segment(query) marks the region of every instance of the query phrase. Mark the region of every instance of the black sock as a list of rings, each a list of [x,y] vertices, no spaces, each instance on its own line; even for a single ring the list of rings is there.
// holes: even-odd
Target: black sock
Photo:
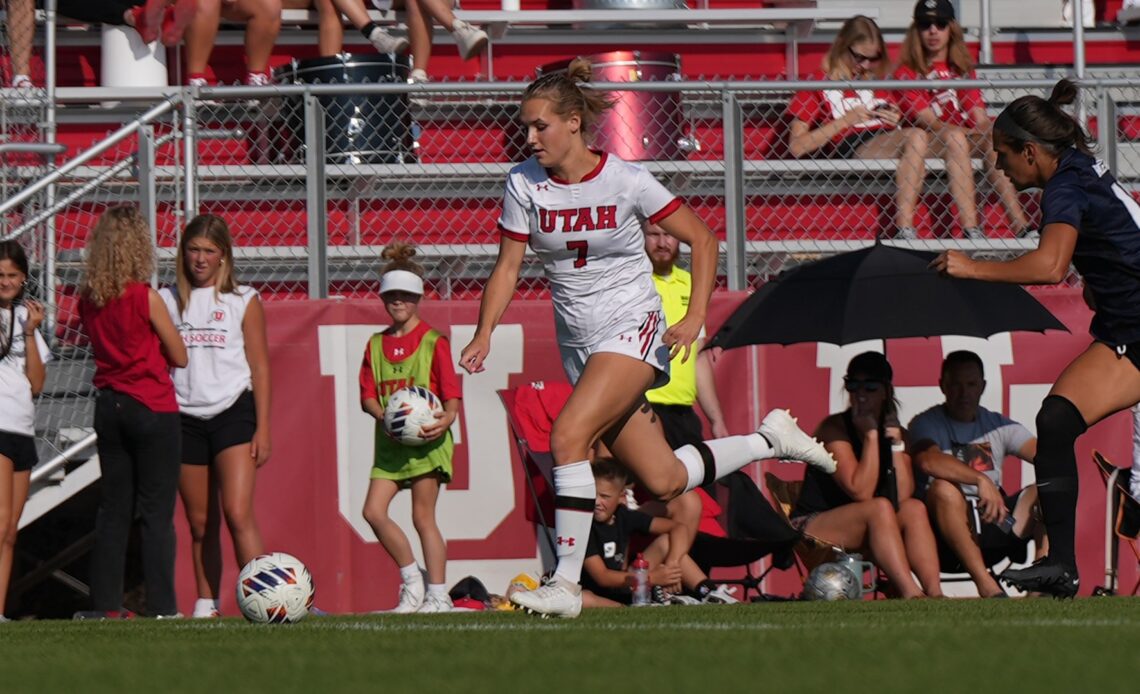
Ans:
[[[360,29],[361,34],[367,39],[371,40],[370,39],[372,33],[375,29],[380,28],[379,24],[373,21],[369,21],[365,26]]]
[[[693,592],[697,598],[702,600],[715,590],[716,586],[712,581],[707,579],[702,581],[694,587]]]
[[[1075,566],[1075,521],[1078,496],[1078,478],[1074,448],[1076,439],[1087,430],[1087,425],[1075,405],[1061,396],[1051,395],[1044,400],[1036,420],[1037,430],[1039,435],[1035,465],[1039,498],[1049,543],[1049,558],[1068,566]]]

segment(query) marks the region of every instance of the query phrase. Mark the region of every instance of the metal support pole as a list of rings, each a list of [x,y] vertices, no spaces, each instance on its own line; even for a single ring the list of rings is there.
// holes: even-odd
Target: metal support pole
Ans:
[[[140,208],[147,222],[152,238],[152,244],[156,249],[158,245],[157,230],[157,194],[154,168],[156,145],[153,125],[148,124],[140,128],[138,135],[137,166],[137,179],[139,184]],[[158,289],[158,269],[156,265],[150,282],[154,288]]]
[[[46,99],[45,118],[42,135],[44,141],[50,144],[56,143],[56,103],[57,55],[56,30],[57,26],[57,0],[45,0],[45,48],[44,52]],[[58,285],[56,255],[57,247],[55,215],[46,218],[43,230],[44,268],[44,293],[45,303],[44,334],[54,337],[58,306],[56,292]],[[50,210],[54,208],[56,191],[55,184],[49,184],[44,191],[44,209]],[[45,157],[46,169],[50,169],[55,159]]]
[[[189,95],[184,91],[183,110],[183,117],[184,185],[184,218],[187,222],[198,215],[198,203],[196,186],[197,136],[196,105],[197,93],[195,88]]]
[[[309,299],[328,299],[327,197],[325,138],[324,109],[318,97],[307,91],[304,96],[306,157],[306,189]]]
[[[746,288],[745,221],[745,204],[743,184],[743,156],[742,149],[743,137],[742,110],[734,93],[724,92],[722,96],[724,147],[726,270],[729,290],[742,290]]]
[[[991,10],[991,4],[990,0],[981,0],[980,5],[980,35],[979,62],[983,64],[991,64],[994,62],[993,53],[993,34]]]
[[[1083,21],[1083,4],[1081,0],[1072,0],[1070,4],[1072,10],[1073,22],[1074,68],[1077,79],[1083,79],[1086,73],[1084,32]]]
[[[1097,92],[1098,147],[1100,156],[1114,176],[1117,172],[1118,154],[1116,106],[1106,87],[1100,86]]]

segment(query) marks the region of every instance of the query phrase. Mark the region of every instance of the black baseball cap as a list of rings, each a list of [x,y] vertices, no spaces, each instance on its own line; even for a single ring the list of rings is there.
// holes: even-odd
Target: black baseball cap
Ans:
[[[925,19],[932,20],[956,20],[954,7],[950,0],[918,0],[914,10],[914,21]]]
[[[862,375],[871,380],[887,384],[891,383],[893,378],[893,369],[884,355],[878,352],[868,351],[858,355],[849,362],[846,372],[846,377],[850,378],[856,375]]]

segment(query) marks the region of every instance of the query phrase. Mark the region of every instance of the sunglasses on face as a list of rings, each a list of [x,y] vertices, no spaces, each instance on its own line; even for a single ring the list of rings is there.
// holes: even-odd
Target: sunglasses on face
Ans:
[[[929,19],[922,19],[920,20],[916,20],[916,24],[920,31],[928,31],[932,26],[937,27],[938,30],[943,31],[947,29],[950,21],[942,19],[937,19],[933,20]]]
[[[879,391],[884,385],[878,381],[866,380],[861,380],[846,378],[844,380],[844,387],[847,392],[854,393],[860,390],[871,393]]]
[[[849,52],[853,60],[857,64],[869,64],[879,62],[882,57],[882,52],[870,56],[862,54],[849,47]]]

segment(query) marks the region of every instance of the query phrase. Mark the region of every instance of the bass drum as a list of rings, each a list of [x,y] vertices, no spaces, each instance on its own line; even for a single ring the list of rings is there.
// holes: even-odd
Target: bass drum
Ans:
[[[344,94],[317,97],[324,110],[326,162],[338,164],[380,164],[414,162],[414,138],[407,94]],[[274,71],[274,82],[278,84],[353,84],[406,83],[411,68],[408,57],[386,54],[342,55],[295,61]],[[279,119],[290,143],[280,148],[275,157],[284,164],[304,162],[304,121],[303,100],[299,97],[281,98]]]
[[[680,92],[626,92],[610,92],[610,97],[617,100],[613,107],[602,114],[595,125],[592,146],[630,161],[647,160],[669,160],[683,158],[687,140],[684,135],[684,121]],[[680,56],[662,52],[616,51],[584,57],[592,63],[592,82],[680,81]],[[568,69],[570,61],[565,60],[538,68],[539,75]]]

